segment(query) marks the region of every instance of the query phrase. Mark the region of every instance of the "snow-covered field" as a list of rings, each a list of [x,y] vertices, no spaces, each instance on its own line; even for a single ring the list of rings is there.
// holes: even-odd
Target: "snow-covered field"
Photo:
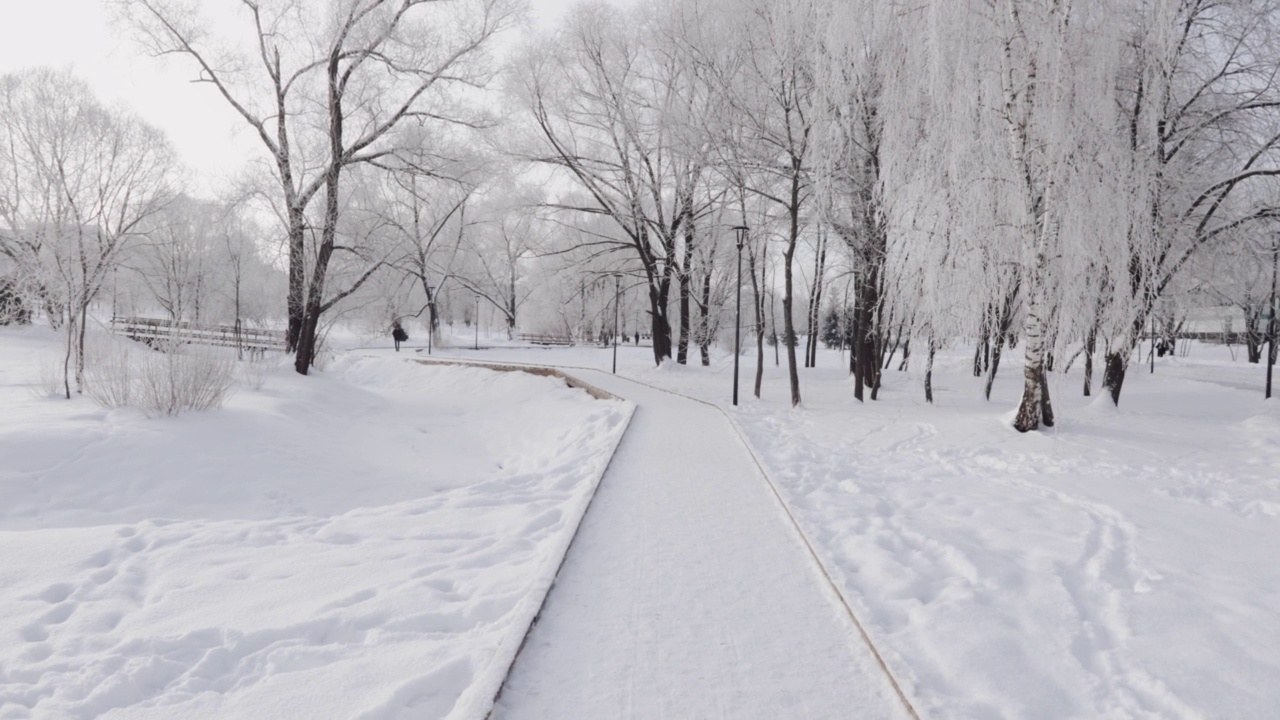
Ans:
[[[0,718],[429,718],[482,716],[496,692],[630,415],[630,403],[596,400],[553,379],[465,368],[429,367],[388,359],[341,356],[324,372],[305,379],[282,367],[258,390],[240,388],[223,410],[150,420],[133,410],[102,410],[85,398],[68,401],[38,396],[40,366],[57,353],[57,338],[46,329],[0,329],[0,556]]]
[[[749,397],[755,354],[743,358],[743,404],[733,413],[840,586],[925,718],[1275,718],[1280,699],[1280,400],[1262,401],[1262,366],[1233,361],[1224,347],[1195,344],[1188,358],[1158,358],[1154,376],[1143,366],[1131,369],[1120,408],[1080,395],[1081,366],[1053,379],[1059,426],[1043,434],[1019,435],[1007,425],[1020,391],[1019,357],[1007,358],[990,403],[981,400],[981,382],[968,373],[970,350],[962,347],[938,356],[935,407],[924,404],[917,357],[908,373],[888,371],[880,402],[857,404],[837,352],[823,352],[817,369],[803,370],[804,408],[789,408],[784,367],[774,367],[770,349],[763,401]],[[721,355],[711,367],[652,367],[648,348],[622,347],[619,373],[729,406],[732,361]],[[451,350],[449,354],[609,369],[611,352],[597,347],[560,350]]]
[[[404,362],[421,350],[351,347],[314,378],[276,371],[261,390],[240,389],[224,410],[151,421],[134,412],[37,397],[30,385],[54,339],[42,330],[0,332],[0,645],[0,718],[177,717],[463,717],[486,709],[632,409],[629,404],[595,400],[552,379]],[[763,401],[750,397],[753,355],[743,361],[742,405],[729,408],[732,359],[719,354],[711,367],[652,366],[649,348],[619,348],[620,375],[719,404],[732,416],[916,708],[927,718],[1272,718],[1280,697],[1280,401],[1261,400],[1261,367],[1233,361],[1225,348],[1194,344],[1190,355],[1131,369],[1120,408],[1079,396],[1080,368],[1053,380],[1058,428],[1021,436],[1007,425],[1020,388],[1018,357],[1007,358],[991,402],[983,401],[963,346],[939,354],[934,406],[923,403],[917,358],[909,372],[888,371],[880,402],[857,404],[837,352],[823,351],[817,369],[802,371],[804,406],[793,410],[786,401],[785,368],[768,364]],[[609,349],[492,347],[487,350],[437,349],[438,356],[609,369]],[[756,718],[786,717],[779,707],[760,707]],[[674,533],[659,517],[645,534]],[[788,660],[825,668],[829,657]]]

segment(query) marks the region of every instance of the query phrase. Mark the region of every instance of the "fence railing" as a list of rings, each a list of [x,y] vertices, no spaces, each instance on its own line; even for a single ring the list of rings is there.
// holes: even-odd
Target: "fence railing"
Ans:
[[[520,333],[519,338],[522,342],[526,342],[537,345],[565,346],[569,346],[574,344],[573,338],[566,336],[547,334],[538,334]]]
[[[286,333],[281,330],[247,327],[242,324],[232,325],[215,325],[163,319],[128,317],[122,318],[112,317],[111,327],[113,332],[154,347],[167,343],[186,343],[240,348],[254,352],[264,352],[268,350],[286,350]]]

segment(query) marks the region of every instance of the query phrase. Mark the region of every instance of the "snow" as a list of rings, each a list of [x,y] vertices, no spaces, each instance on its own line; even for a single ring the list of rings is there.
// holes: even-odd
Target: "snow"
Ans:
[[[221,411],[150,420],[131,410],[102,411],[84,398],[68,401],[38,397],[29,384],[57,340],[47,329],[0,330],[0,344],[0,570],[0,718],[342,717],[347,718],[483,717],[541,601],[633,408],[627,402],[597,400],[552,378],[454,367],[427,367],[386,358],[341,357],[325,372],[304,379],[281,367],[258,392],[242,388]]]
[[[856,707],[861,718],[904,718],[906,712],[807,552],[729,423],[715,408],[596,371],[575,371],[575,377],[638,402],[639,408],[566,561],[545,608],[502,693],[495,716],[498,720],[553,718],[836,718]]]
[[[825,350],[816,369],[802,370],[803,407],[789,408],[784,367],[774,367],[770,348],[763,401],[750,397],[754,355],[743,360],[742,406],[732,411],[840,588],[922,716],[932,718],[1038,717],[1270,718],[1280,698],[1280,567],[1273,561],[1280,534],[1280,404],[1261,400],[1263,366],[1232,361],[1228,348],[1194,343],[1189,358],[1158,358],[1153,376],[1144,365],[1131,367],[1119,409],[1104,399],[1080,396],[1081,367],[1052,377],[1059,427],[1048,432],[1021,436],[1005,422],[1021,391],[1019,357],[1007,357],[989,404],[968,371],[971,354],[963,347],[940,353],[935,378],[936,406],[924,404],[918,362],[910,372],[887,371],[880,402],[857,404],[839,354]],[[619,373],[728,407],[732,359],[719,355],[711,368],[651,365],[651,350],[620,347]],[[608,369],[609,350],[575,347],[564,351],[448,351],[457,355]]]
[[[341,350],[325,371],[304,380],[282,366],[258,392],[241,387],[224,410],[151,421],[132,411],[37,397],[29,385],[56,339],[45,330],[0,330],[0,553],[0,718],[175,717],[481,717],[500,684],[499,717],[888,717],[904,712],[842,606],[847,602],[915,708],[926,718],[1271,717],[1280,701],[1280,521],[1280,401],[1261,400],[1262,367],[1233,360],[1228,348],[1192,343],[1190,355],[1131,368],[1120,407],[1080,395],[1080,366],[1052,376],[1057,428],[1021,436],[1004,422],[1020,393],[1018,356],[1009,356],[987,403],[963,345],[939,353],[933,406],[923,402],[918,357],[909,372],[888,371],[880,402],[856,403],[839,353],[823,351],[816,369],[802,370],[803,407],[788,404],[785,369],[768,362],[763,401],[750,397],[753,354],[743,362],[742,405],[729,406],[732,359],[718,353],[712,367],[653,365],[650,348],[619,347],[619,377],[609,376],[611,349],[436,349],[446,357],[555,365],[638,404],[596,400],[551,378],[408,362],[426,353],[379,347]],[[771,482],[822,564],[811,561]],[[507,669],[545,595],[545,605],[508,677]]]

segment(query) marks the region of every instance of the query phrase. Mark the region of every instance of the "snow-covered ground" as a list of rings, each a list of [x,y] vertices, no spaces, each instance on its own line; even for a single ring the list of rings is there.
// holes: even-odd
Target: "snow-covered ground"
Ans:
[[[1154,376],[1145,365],[1132,367],[1119,409],[1104,400],[1081,397],[1081,365],[1053,379],[1057,429],[1021,436],[1007,425],[1020,391],[1018,353],[1008,356],[990,403],[981,400],[981,382],[967,372],[971,350],[961,347],[939,354],[936,382],[937,405],[924,404],[918,356],[907,373],[888,371],[880,402],[856,403],[839,353],[823,351],[817,369],[802,370],[804,406],[794,411],[786,400],[785,367],[774,367],[770,348],[763,401],[749,397],[755,354],[743,358],[742,405],[732,413],[922,715],[931,718],[1076,718],[1080,717],[1275,718],[1280,702],[1280,478],[1280,400],[1262,401],[1262,366],[1233,361],[1225,347],[1194,344],[1188,357],[1157,359]],[[719,355],[711,368],[651,365],[651,350],[620,347],[619,373],[729,406],[732,359]],[[488,351],[448,350],[444,354],[609,369],[612,353],[599,347],[558,350],[496,348]]]
[[[598,371],[574,370],[576,377],[634,400],[639,408],[598,492],[541,615],[504,688],[495,720],[541,720],[548,718],[841,718],[857,707],[856,717],[869,720],[909,717],[899,698],[777,501],[728,420],[713,407]]]
[[[485,709],[628,416],[631,405],[593,400],[559,381],[407,362],[420,348],[395,355],[386,341],[350,337],[326,371],[307,380],[277,371],[260,391],[241,389],[223,411],[148,421],[135,412],[36,397],[29,387],[53,336],[42,330],[0,330],[0,717],[457,717]],[[821,559],[923,718],[1272,718],[1280,705],[1280,401],[1261,400],[1262,367],[1233,361],[1225,348],[1193,344],[1189,357],[1157,359],[1154,375],[1135,365],[1120,408],[1079,396],[1080,366],[1054,377],[1058,428],[1020,436],[1007,424],[1020,389],[1017,352],[1007,357],[991,403],[968,371],[964,346],[940,353],[934,406],[924,404],[915,357],[910,372],[888,371],[881,401],[859,405],[854,399],[839,353],[823,351],[818,368],[802,371],[804,407],[792,409],[770,349],[763,401],[750,397],[753,354],[743,359],[742,405],[730,409],[731,358],[718,354],[712,367],[652,367],[650,349],[619,347],[619,374],[721,405],[750,444],[705,442],[705,456],[727,468],[756,453]],[[624,705],[604,677],[648,680],[740,718],[859,716],[828,677],[860,681],[830,652],[778,653],[779,675],[753,684],[786,690],[763,706],[734,705],[745,697],[718,693],[735,668],[683,671],[703,659],[767,647],[761,627],[702,627],[724,635],[715,645],[682,647],[661,630],[698,617],[695,604],[618,593],[632,566],[638,578],[735,583],[740,598],[761,591],[751,585],[760,520],[734,523],[736,512],[690,520],[696,493],[642,524],[621,505],[618,523],[584,524],[584,559],[606,542],[640,550],[614,564],[572,561],[520,663],[540,662],[539,673],[520,669],[501,711],[512,718],[584,697],[589,709],[631,708],[635,717],[687,717],[651,696]],[[567,367],[610,368],[611,351],[595,348],[436,349],[436,355]],[[720,567],[671,567],[686,555],[655,542],[663,534],[699,542],[714,528],[741,542]],[[613,623],[619,643],[594,642],[577,622],[610,617],[593,603],[622,605],[636,621]],[[676,405],[637,390],[640,422]],[[583,684],[560,696],[520,700],[522,691],[565,690],[575,662]],[[726,470],[726,480],[762,484],[748,473]],[[768,664],[741,668],[768,678]]]
[[[242,388],[218,411],[151,420],[132,410],[102,410],[83,397],[70,401],[40,397],[33,384],[58,345],[47,329],[0,329],[0,563],[0,718],[480,718],[491,703],[633,409],[629,403],[595,400],[555,379],[465,368],[426,367],[389,358],[339,357],[322,373],[304,379],[282,367],[258,390]]]

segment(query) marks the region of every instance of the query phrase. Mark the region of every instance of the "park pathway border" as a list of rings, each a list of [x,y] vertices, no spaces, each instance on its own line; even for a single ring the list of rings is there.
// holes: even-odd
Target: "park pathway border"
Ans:
[[[864,645],[871,653],[910,718],[920,720],[921,716],[856,613],[841,586],[837,583],[801,524],[786,501],[776,481],[750,443],[743,428],[731,414],[718,404],[625,375],[615,375],[619,379],[660,392],[698,403],[716,410],[728,423],[765,481],[788,523],[802,542],[814,566],[825,581],[828,591],[855,627]],[[459,358],[449,359],[424,359],[414,358],[415,362],[427,365],[434,364],[480,367],[503,372],[522,371],[544,376],[558,377],[570,386],[583,389],[598,399],[627,399],[601,389],[564,372],[570,369],[597,373],[605,371],[596,368],[566,365],[557,366],[514,362],[492,362]],[[491,717],[498,698],[545,605],[555,581],[554,576],[540,599],[539,605],[506,669],[502,682],[492,695],[486,717]],[[589,500],[557,565],[556,572],[557,578],[573,541],[576,537],[590,505]],[[625,428],[613,450],[609,462],[592,492],[593,500],[625,432]]]
[[[604,466],[574,522],[573,531],[558,552],[559,557],[554,560],[554,571],[549,578],[539,578],[540,585],[535,585],[529,596],[537,602],[527,602],[527,607],[516,610],[525,616],[517,619],[517,624],[524,624],[524,629],[518,643],[505,643],[496,650],[494,662],[505,666],[496,684],[491,680],[470,688],[459,697],[455,708],[472,708],[474,718],[487,718],[491,716],[497,700],[515,663],[536,625],[571,547],[578,536],[582,523],[592,504],[634,415],[635,406],[632,402],[631,411],[627,413],[623,428],[610,451],[608,462]],[[560,378],[570,387],[583,390],[598,400],[617,400],[629,402],[624,398],[591,385],[556,368],[544,367],[523,367],[513,364],[474,362],[455,360],[413,358],[413,362],[426,365],[478,367],[500,372],[523,372],[539,376]]]

